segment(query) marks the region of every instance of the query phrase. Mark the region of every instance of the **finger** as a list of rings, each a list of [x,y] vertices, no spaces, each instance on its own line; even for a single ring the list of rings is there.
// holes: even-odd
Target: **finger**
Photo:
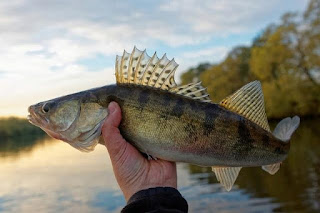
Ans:
[[[122,150],[126,148],[125,147],[127,143],[121,135],[119,130],[118,127],[121,121],[121,110],[119,106],[116,102],[111,102],[108,107],[108,111],[109,113],[102,127],[102,135],[104,139],[105,143],[106,146],[109,152],[111,158],[116,155]]]
[[[118,104],[119,103],[113,102],[111,102],[108,106],[108,115],[106,120],[108,121],[108,125],[109,124],[113,127],[118,128],[118,127],[120,123],[122,118],[121,113],[121,109]]]
[[[108,111],[109,113],[106,120],[105,121],[102,128],[102,135],[109,153],[111,159],[114,161],[120,160],[120,158],[124,158],[127,160],[136,159],[134,160],[139,160],[143,159],[142,155],[138,152],[138,150],[126,141],[122,136],[119,131],[118,127],[121,121],[122,116],[121,115],[121,110],[119,106],[116,102],[111,102],[108,107]]]

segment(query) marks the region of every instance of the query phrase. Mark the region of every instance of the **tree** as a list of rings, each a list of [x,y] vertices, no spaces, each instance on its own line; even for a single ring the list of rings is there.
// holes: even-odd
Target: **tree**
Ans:
[[[182,85],[192,83],[192,82],[195,83],[200,81],[200,77],[201,73],[208,69],[211,65],[210,63],[202,63],[197,66],[198,67],[188,69],[186,72],[181,75],[181,83]]]
[[[235,48],[230,52],[225,60],[219,64],[214,65],[210,68],[202,73],[200,78],[206,88],[207,87],[209,93],[212,100],[216,102],[220,101],[227,96],[231,94],[248,82],[253,79],[253,77],[250,72],[249,62],[250,56],[250,48],[242,46]]]
[[[182,75],[182,82],[187,83],[197,81],[200,79],[207,88],[212,100],[218,102],[252,80],[261,80],[268,117],[275,118],[281,118],[287,116],[298,115],[303,116],[316,115],[320,115],[320,0],[311,0],[306,10],[303,14],[293,13],[287,13],[283,15],[279,24],[272,24],[267,27],[258,36],[254,38],[251,47],[242,46],[234,48],[221,63],[206,67],[191,68],[186,73]]]
[[[302,73],[305,74],[308,79],[316,86],[320,86],[319,76],[320,74],[320,0],[311,0],[308,7],[303,16],[303,23],[297,47],[297,52],[299,53],[300,59],[299,67]]]
[[[319,74],[319,52],[315,51],[319,48],[319,28],[315,27],[317,22],[319,25],[319,16],[309,14],[319,14],[319,4],[314,4],[315,1],[311,1],[307,11],[304,15],[304,18],[299,18],[298,14],[290,13],[283,15],[282,22],[278,25],[269,26],[263,34],[256,41],[252,47],[252,56],[250,60],[250,67],[255,76],[262,82],[266,103],[267,112],[270,117],[279,118],[284,116],[296,114],[305,115],[319,114],[320,110],[319,83],[318,84]],[[310,16],[314,18],[305,18]],[[314,5],[318,5],[317,9]]]

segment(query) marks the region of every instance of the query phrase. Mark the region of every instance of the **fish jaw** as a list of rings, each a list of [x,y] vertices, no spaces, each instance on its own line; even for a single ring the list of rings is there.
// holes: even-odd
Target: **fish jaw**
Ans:
[[[45,118],[38,113],[36,113],[36,109],[38,108],[37,104],[35,105],[33,105],[29,106],[28,110],[29,114],[27,117],[28,121],[32,124],[41,128],[43,128],[48,129],[49,125],[49,120]]]
[[[69,142],[60,134],[47,129],[41,128],[43,130],[50,136],[55,139],[64,141],[65,142]]]
[[[29,114],[27,117],[28,121],[32,124],[39,127],[44,131],[51,137],[55,139],[60,140],[67,142],[67,140],[60,134],[54,131],[50,130],[50,121],[44,117],[36,113],[35,110],[37,106],[35,105],[31,105],[33,106],[29,106],[28,110]]]

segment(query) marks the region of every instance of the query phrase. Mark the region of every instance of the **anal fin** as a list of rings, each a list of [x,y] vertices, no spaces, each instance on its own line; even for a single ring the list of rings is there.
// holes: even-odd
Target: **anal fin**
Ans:
[[[212,167],[212,171],[215,172],[217,179],[225,188],[228,191],[230,191],[242,167]]]
[[[262,166],[262,169],[269,173],[269,174],[274,175],[280,168],[281,163],[277,163],[275,164],[274,164]]]

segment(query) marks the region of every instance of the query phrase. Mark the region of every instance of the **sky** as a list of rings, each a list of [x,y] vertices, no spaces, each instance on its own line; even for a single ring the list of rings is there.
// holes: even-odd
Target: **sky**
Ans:
[[[115,55],[122,55],[124,49],[131,53],[134,46],[142,50],[147,49],[147,54],[152,55],[156,50],[159,57],[166,53],[169,59],[174,58],[179,65],[176,75],[177,80],[183,71],[202,62],[209,62],[213,63],[221,61],[232,48],[237,45],[249,45],[254,37],[269,24],[279,21],[282,14],[289,11],[303,11],[308,4],[308,0],[249,0],[245,1],[237,0],[156,0],[119,1],[101,0],[12,0],[0,2],[0,116],[17,116],[22,117],[27,115],[27,107],[38,102],[79,91],[115,83],[114,68]]]

